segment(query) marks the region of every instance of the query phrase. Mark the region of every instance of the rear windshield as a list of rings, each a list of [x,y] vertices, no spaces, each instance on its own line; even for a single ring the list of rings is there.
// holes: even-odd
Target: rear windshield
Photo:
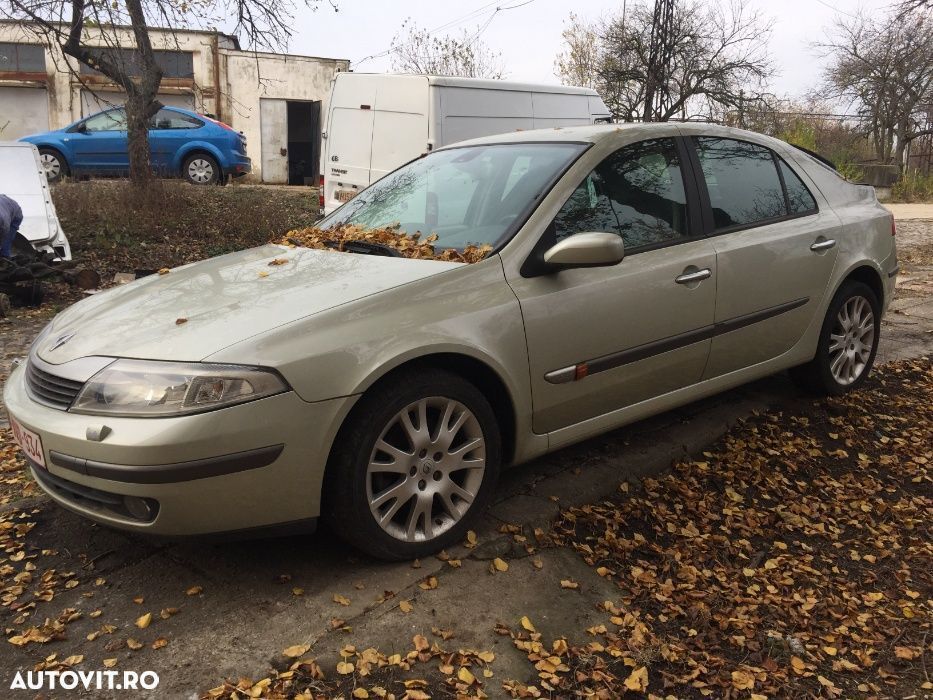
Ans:
[[[436,236],[435,249],[462,249],[470,245],[497,247],[515,223],[541,199],[552,182],[585,148],[585,143],[529,143],[484,145],[437,151],[410,163],[382,178],[319,223],[317,227],[324,230],[351,226],[371,230],[397,227],[400,233],[411,235]]]

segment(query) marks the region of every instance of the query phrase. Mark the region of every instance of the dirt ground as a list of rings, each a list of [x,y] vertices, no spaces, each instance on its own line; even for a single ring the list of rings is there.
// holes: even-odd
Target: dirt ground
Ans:
[[[0,659],[0,696],[33,697],[29,691],[6,691],[15,673],[33,668],[154,670],[162,682],[149,697],[410,697],[544,697],[645,695],[688,697],[930,697],[930,601],[933,591],[930,543],[933,372],[928,358],[933,352],[933,206],[900,214],[895,204],[901,262],[897,296],[884,322],[876,375],[863,391],[841,401],[814,401],[800,395],[784,376],[776,376],[622,429],[512,470],[503,476],[495,503],[470,540],[439,558],[389,565],[359,556],[326,531],[266,540],[151,540],[98,527],[51,504],[25,476],[4,424],[0,423],[0,615],[6,640]],[[56,309],[50,305],[0,321],[0,381]]]

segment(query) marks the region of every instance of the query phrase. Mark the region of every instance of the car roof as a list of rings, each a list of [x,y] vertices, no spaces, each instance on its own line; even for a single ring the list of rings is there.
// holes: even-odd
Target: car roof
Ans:
[[[706,135],[733,138],[759,143],[768,147],[783,150],[787,148],[787,143],[762,134],[737,128],[702,122],[653,122],[649,123],[623,123],[557,127],[529,130],[521,130],[457,142],[441,149],[484,144],[536,142],[570,142],[599,143],[607,139],[617,138],[623,134],[630,136],[632,140],[677,134],[686,135]]]

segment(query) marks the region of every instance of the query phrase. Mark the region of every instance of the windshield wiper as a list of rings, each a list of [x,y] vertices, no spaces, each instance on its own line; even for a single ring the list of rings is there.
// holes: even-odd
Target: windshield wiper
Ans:
[[[342,249],[347,252],[394,257],[403,257],[401,252],[390,246],[383,244],[369,241],[355,240],[342,241]],[[341,242],[332,239],[324,241],[326,245],[331,248],[337,249],[341,247]]]

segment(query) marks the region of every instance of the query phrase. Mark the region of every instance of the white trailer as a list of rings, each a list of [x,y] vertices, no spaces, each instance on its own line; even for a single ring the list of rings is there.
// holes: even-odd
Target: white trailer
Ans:
[[[436,148],[467,139],[512,131],[591,124],[611,120],[609,110],[593,89],[555,85],[538,85],[496,80],[418,75],[339,73],[333,82],[326,113],[322,150],[320,204],[325,213],[329,213],[373,182],[406,162]]]

